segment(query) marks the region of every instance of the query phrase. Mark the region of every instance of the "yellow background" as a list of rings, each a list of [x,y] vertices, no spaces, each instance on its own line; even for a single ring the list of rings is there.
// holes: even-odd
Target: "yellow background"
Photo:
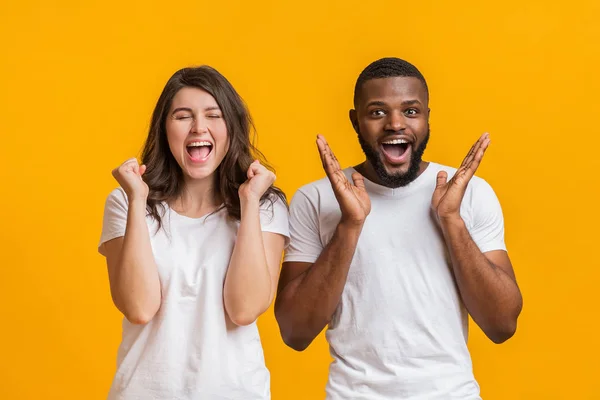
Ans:
[[[600,4],[597,0],[535,1],[508,0],[489,5],[482,1],[306,1],[302,2],[200,1],[46,1],[20,2],[4,0],[0,5],[0,184],[1,264],[0,399],[104,399],[111,382],[120,335],[120,316],[111,303],[104,259],[96,252],[105,197],[115,185],[109,171],[141,149],[154,103],[170,75],[180,67],[205,63],[216,67],[231,81],[248,103],[259,130],[259,146],[278,170],[278,184],[291,196],[300,185],[323,176],[313,139],[317,131],[326,135],[344,166],[360,162],[363,156],[347,118],[355,78],[368,63],[382,56],[399,56],[417,64],[428,80],[431,92],[431,139],[426,159],[457,166],[475,138],[485,131],[491,132],[493,142],[478,173],[494,186],[504,208],[509,248],[526,304],[514,339],[496,347],[473,326],[469,343],[484,399],[600,399],[598,328],[599,238],[599,133]],[[273,400],[323,399],[329,358],[322,335],[306,352],[296,353],[283,345],[271,309],[259,322],[272,379]]]

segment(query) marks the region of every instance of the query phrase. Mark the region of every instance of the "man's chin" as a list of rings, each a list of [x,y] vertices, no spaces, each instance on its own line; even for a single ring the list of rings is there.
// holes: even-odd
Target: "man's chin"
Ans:
[[[383,164],[386,174],[390,176],[402,176],[406,174],[407,174],[410,169],[410,162],[409,162],[398,165],[395,165],[387,163]]]
[[[379,164],[374,166],[375,171],[381,183],[386,186],[392,188],[396,188],[408,185],[415,179],[418,173],[412,166],[414,159],[401,165],[395,165],[381,162],[381,158]]]

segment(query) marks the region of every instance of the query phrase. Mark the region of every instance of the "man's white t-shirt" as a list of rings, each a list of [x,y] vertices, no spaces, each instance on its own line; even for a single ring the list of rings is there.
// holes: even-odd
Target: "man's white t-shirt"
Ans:
[[[201,218],[185,217],[166,207],[162,228],[157,231],[157,223],[151,216],[147,217],[152,249],[159,273],[162,295],[161,307],[151,321],[144,325],[133,325],[123,318],[123,332],[117,358],[117,370],[108,396],[109,400],[174,400],[270,400],[270,376],[265,364],[259,333],[255,323],[245,326],[235,326],[226,315],[223,300],[224,281],[240,223],[229,218],[225,209]],[[128,204],[127,195],[119,187],[109,195],[106,203],[99,251],[103,252],[103,243],[125,235]],[[261,207],[260,219],[263,232],[273,232],[289,238],[288,212],[282,200],[277,200],[272,207],[268,200]]]
[[[455,283],[445,243],[431,210],[431,200],[436,184],[437,172],[444,170],[452,177],[456,169],[429,162],[428,168],[414,181],[405,187],[393,189],[364,180],[372,206],[361,233],[340,301],[326,332],[332,358],[326,390],[328,400],[393,400],[480,399],[480,390],[472,372],[472,363],[467,347],[468,316]],[[341,217],[341,213],[328,179],[324,178],[301,188],[292,199],[290,207],[290,244],[286,251],[284,262],[314,262],[330,240]],[[503,217],[499,202],[491,187],[482,178],[472,177],[461,205],[461,214],[473,239],[482,252],[505,250]],[[349,180],[355,169],[349,168],[343,171]]]

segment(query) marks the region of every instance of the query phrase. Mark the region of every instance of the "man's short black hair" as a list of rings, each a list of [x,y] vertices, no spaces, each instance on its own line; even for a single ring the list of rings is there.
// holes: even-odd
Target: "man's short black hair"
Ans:
[[[362,71],[357,80],[354,91],[354,104],[356,109],[357,99],[360,91],[364,83],[369,80],[381,78],[398,77],[414,77],[420,80],[424,86],[428,97],[429,95],[428,87],[425,79],[419,70],[412,64],[404,60],[393,57],[387,57],[375,61],[370,64]]]

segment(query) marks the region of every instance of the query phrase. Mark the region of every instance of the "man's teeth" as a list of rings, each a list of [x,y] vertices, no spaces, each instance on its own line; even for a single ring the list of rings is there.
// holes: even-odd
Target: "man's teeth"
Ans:
[[[382,143],[385,144],[394,145],[397,144],[404,144],[408,143],[408,141],[404,139],[393,139],[395,140],[390,140]]]
[[[205,141],[196,141],[198,142],[193,142],[187,145],[187,147],[198,147],[207,146],[211,146],[213,145],[209,142]]]

